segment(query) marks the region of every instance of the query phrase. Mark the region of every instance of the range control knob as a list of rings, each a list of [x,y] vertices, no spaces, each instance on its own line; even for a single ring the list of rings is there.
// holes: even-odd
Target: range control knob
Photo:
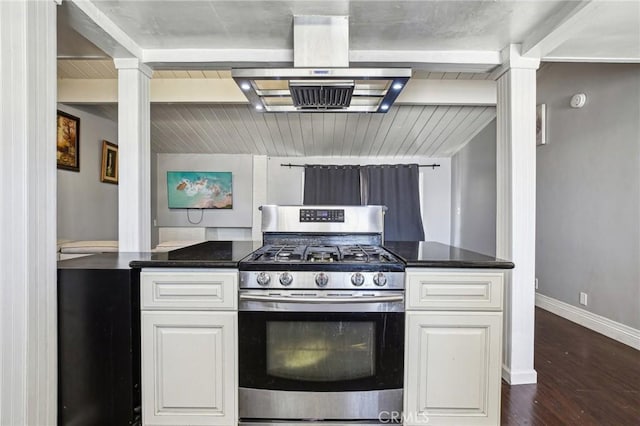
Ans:
[[[357,272],[351,276],[351,283],[355,286],[362,286],[364,283],[365,279],[363,275],[361,273]]]
[[[374,274],[373,279],[374,284],[378,286],[383,286],[387,283],[387,279],[385,275],[381,272],[377,272],[379,273]]]
[[[257,283],[261,286],[267,286],[269,283],[271,278],[270,275],[264,272],[260,272],[257,276],[256,279]]]
[[[324,287],[328,284],[329,278],[326,273],[320,272],[315,277],[315,283],[320,287]]]
[[[284,286],[288,286],[292,283],[293,279],[293,277],[290,273],[286,272],[284,272],[280,275],[279,279],[280,283]]]

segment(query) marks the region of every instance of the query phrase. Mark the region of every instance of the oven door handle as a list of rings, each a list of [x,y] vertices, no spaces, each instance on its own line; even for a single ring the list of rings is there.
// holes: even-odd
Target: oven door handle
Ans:
[[[303,297],[276,295],[266,295],[246,294],[240,294],[239,299],[243,301],[270,302],[277,303],[314,303],[318,304],[327,303],[369,303],[392,302],[404,302],[404,295],[373,296],[337,297]]]

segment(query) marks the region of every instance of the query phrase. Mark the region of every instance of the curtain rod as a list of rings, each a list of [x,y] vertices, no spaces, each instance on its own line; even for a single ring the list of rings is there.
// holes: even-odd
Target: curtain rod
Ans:
[[[290,167],[288,168],[295,167],[305,167],[308,165],[302,164],[282,163],[281,162],[280,166],[285,167]],[[418,165],[418,167],[430,167],[433,169],[437,168],[435,167],[440,167],[440,164],[434,164],[436,163],[432,164]],[[329,166],[331,165],[326,165]]]

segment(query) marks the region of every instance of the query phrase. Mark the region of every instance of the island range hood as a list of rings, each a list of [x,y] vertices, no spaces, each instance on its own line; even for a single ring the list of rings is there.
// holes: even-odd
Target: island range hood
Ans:
[[[359,112],[382,113],[387,112],[411,76],[411,68],[349,68],[349,43],[348,16],[294,16],[294,68],[232,69],[232,76],[251,104],[259,111],[272,112]]]

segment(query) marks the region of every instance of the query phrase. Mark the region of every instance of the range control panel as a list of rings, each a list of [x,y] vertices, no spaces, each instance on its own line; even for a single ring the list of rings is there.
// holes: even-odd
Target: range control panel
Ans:
[[[333,222],[340,223],[345,221],[345,213],[344,209],[300,209],[300,216],[299,218],[300,222]]]

